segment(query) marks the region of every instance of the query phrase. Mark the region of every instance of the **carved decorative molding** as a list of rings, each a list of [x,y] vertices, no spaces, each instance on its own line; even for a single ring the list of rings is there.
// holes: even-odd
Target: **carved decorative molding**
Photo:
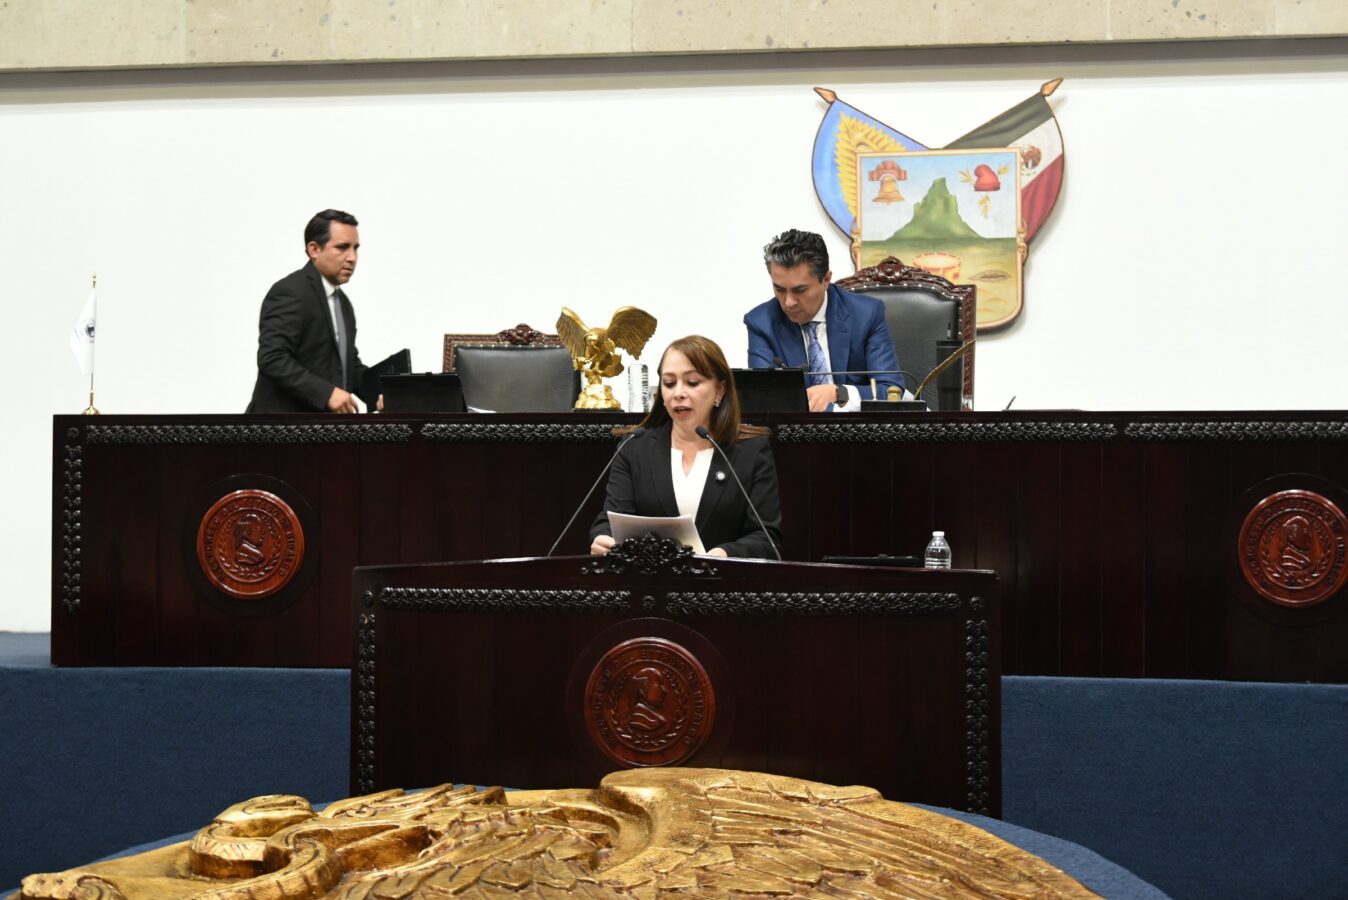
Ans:
[[[445,334],[443,340],[443,372],[455,372],[454,353],[459,345],[562,346],[559,335],[541,332],[523,322],[511,328],[494,333],[460,334]]]
[[[956,443],[1022,441],[1062,441],[1097,442],[1113,440],[1117,435],[1117,427],[1111,423],[1083,421],[999,422],[915,422],[856,423],[784,424],[777,427],[776,440],[785,443],[921,443],[941,442]]]
[[[61,603],[68,614],[78,613],[81,603],[82,528],[82,501],[83,447],[78,443],[81,431],[77,428],[69,428],[66,435],[68,441],[63,450],[63,485],[60,515],[62,532],[61,573]]]
[[[494,337],[497,343],[513,345],[528,345],[541,342],[551,343],[557,339],[559,335],[543,333],[524,323],[520,323],[512,328],[504,329],[496,333]]]
[[[905,265],[897,257],[888,256],[875,265],[863,268],[837,282],[838,286],[854,292],[880,287],[902,287],[915,286],[952,299],[961,301],[974,297],[976,289],[973,285],[957,285],[938,275],[933,274],[924,269]]]
[[[364,444],[401,443],[411,441],[413,426],[401,424],[233,424],[229,425],[132,425],[88,426],[86,440],[88,444],[172,445],[211,444]]]
[[[1123,430],[1127,438],[1136,441],[1233,441],[1246,442],[1281,441],[1348,440],[1348,421],[1179,421],[1175,422],[1137,422],[1127,424]]]
[[[716,567],[707,562],[705,557],[697,557],[690,548],[672,539],[647,535],[618,543],[607,555],[596,557],[582,567],[582,574],[591,575],[624,574],[631,568],[643,575],[653,575],[667,573],[678,575],[713,576],[717,574]]]
[[[910,615],[959,614],[963,609],[960,595],[953,593],[892,592],[874,593],[780,592],[671,592],[667,598],[666,611],[672,614],[689,615],[722,614],[739,615]]]
[[[990,718],[992,690],[989,664],[988,641],[988,623],[984,620],[967,620],[965,624],[965,645],[966,761],[967,810],[978,814],[989,815],[991,776],[991,741],[993,737]]]
[[[538,590],[483,588],[406,588],[387,587],[380,590],[379,603],[383,609],[405,611],[518,612],[597,613],[627,613],[630,603],[630,592],[614,590]]]
[[[615,424],[585,423],[473,423],[426,424],[421,427],[422,438],[431,443],[604,443],[619,440],[612,434]]]
[[[376,656],[376,616],[374,612],[360,613],[358,620],[355,673],[356,693],[354,700],[357,728],[357,766],[356,779],[357,789],[367,793],[374,789],[375,777],[375,764]]]

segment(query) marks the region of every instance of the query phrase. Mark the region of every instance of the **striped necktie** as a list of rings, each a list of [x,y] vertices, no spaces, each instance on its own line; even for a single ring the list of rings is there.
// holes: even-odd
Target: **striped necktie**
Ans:
[[[808,368],[807,381],[810,386],[830,383],[831,378],[827,375],[828,365],[817,332],[819,323],[815,320],[804,325],[807,337]]]

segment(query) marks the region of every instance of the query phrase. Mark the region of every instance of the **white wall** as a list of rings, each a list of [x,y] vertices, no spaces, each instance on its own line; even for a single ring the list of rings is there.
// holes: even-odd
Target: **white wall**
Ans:
[[[8,586],[0,596],[0,630],[49,628],[51,415],[81,410],[86,388],[65,345],[93,272],[99,273],[98,404],[105,413],[229,413],[243,410],[253,385],[257,308],[268,285],[303,262],[301,227],[315,209],[336,205],[361,218],[362,258],[349,292],[360,316],[359,346],[368,362],[408,345],[418,370],[438,369],[443,331],[495,331],[522,321],[550,331],[563,304],[598,322],[620,304],[639,304],[661,319],[647,362],[674,336],[701,331],[721,342],[735,365],[744,362],[742,311],[770,295],[758,255],[763,242],[786,226],[821,230],[830,241],[837,277],[849,272],[845,242],[817,205],[810,179],[811,144],[825,107],[811,89],[816,84],[931,146],[940,146],[1016,103],[1056,75],[1067,79],[1053,99],[1068,151],[1066,183],[1053,217],[1032,245],[1020,323],[978,345],[978,408],[1015,408],[1162,409],[1341,408],[1345,365],[1333,342],[1348,329],[1342,177],[1348,102],[1348,48],[1283,42],[1246,60],[1178,46],[1095,61],[1089,49],[1039,57],[1031,50],[981,65],[968,53],[910,55],[879,66],[875,55],[573,64],[517,68],[459,67],[0,78],[0,246],[13,392],[4,447],[1,540]]]

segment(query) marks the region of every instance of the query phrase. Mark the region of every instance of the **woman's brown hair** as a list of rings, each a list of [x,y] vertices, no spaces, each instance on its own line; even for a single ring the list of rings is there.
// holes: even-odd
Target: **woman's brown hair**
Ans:
[[[713,407],[708,430],[715,441],[723,446],[731,445],[739,440],[769,433],[768,429],[743,423],[733,374],[721,348],[712,339],[699,335],[690,335],[671,342],[662,354],[657,373],[658,379],[666,354],[675,349],[684,355],[695,370],[704,377],[720,380],[726,386],[725,394],[719,406]],[[615,435],[629,433],[638,427],[649,428],[658,427],[672,421],[664,405],[662,391],[655,390],[652,408],[638,426],[615,429]]]

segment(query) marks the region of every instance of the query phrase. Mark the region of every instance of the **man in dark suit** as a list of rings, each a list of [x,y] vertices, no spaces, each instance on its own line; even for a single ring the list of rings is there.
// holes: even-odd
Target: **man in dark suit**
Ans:
[[[827,249],[821,235],[791,229],[774,238],[764,249],[764,260],[772,281],[774,298],[755,307],[743,317],[748,334],[748,364],[749,368],[805,367],[810,411],[859,411],[861,399],[872,399],[870,383],[873,376],[880,397],[886,397],[888,385],[903,386],[901,376],[894,374],[828,376],[825,372],[897,372],[900,367],[886,323],[883,305],[878,299],[846,291],[831,284]]]
[[[330,208],[315,215],[305,228],[305,246],[309,260],[305,266],[275,283],[264,298],[261,310],[257,359],[258,375],[247,413],[332,411],[342,413],[360,412],[354,397],[358,394],[368,407],[378,406],[378,399],[363,392],[364,367],[355,346],[356,326],[354,310],[341,287],[350,280],[356,264],[359,241],[356,217]]]

